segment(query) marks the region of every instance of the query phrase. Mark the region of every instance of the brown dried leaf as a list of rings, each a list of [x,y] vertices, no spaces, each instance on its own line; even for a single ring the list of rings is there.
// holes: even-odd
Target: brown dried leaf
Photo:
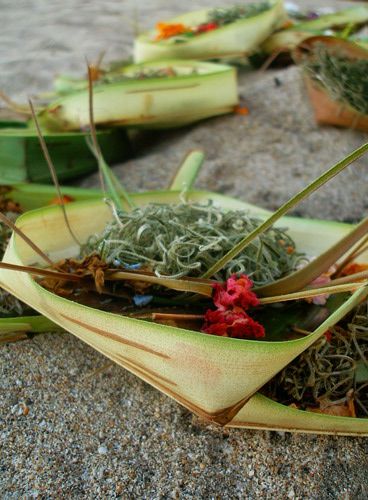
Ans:
[[[317,413],[336,416],[351,417],[355,416],[356,415],[352,415],[349,406],[345,404],[340,404],[342,405],[333,405],[323,408],[314,408],[308,407],[307,410],[312,412]]]

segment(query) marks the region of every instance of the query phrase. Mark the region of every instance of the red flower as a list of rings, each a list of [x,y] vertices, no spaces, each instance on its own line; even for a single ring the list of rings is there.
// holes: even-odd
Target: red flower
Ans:
[[[326,337],[327,342],[331,343],[332,335],[332,333],[328,330],[324,333],[325,339]]]
[[[204,317],[205,321],[201,331],[212,335],[223,336],[242,339],[247,338],[255,339],[265,337],[265,332],[264,327],[249,316],[245,311],[251,307],[255,307],[259,304],[259,300],[255,294],[251,289],[254,283],[244,274],[238,278],[234,274],[223,284],[216,284],[214,287],[214,295],[213,299],[216,310],[207,310]]]
[[[211,23],[207,23],[199,25],[196,29],[196,32],[199,33],[203,33],[214,30],[218,28],[218,24],[217,24],[213,22],[209,22]]]
[[[209,334],[242,339],[247,338],[261,338],[265,336],[265,331],[263,326],[247,315],[244,311],[239,308],[232,310],[207,310],[205,317],[205,322],[202,331]]]
[[[244,274],[238,278],[233,274],[223,285],[217,284],[214,287],[215,291],[213,300],[216,307],[220,310],[225,310],[234,307],[239,307],[246,310],[259,304],[259,300],[254,292],[250,291],[254,283]]]

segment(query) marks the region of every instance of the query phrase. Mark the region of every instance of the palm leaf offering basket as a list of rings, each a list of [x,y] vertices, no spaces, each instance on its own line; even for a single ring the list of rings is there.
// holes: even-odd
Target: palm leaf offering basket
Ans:
[[[243,57],[252,53],[272,32],[283,24],[287,17],[282,0],[270,0],[270,1],[254,3],[249,6],[245,5],[243,9],[249,9],[237,18],[235,9],[203,9],[178,16],[158,25],[161,31],[159,34],[154,30],[142,34],[136,38],[134,46],[134,59],[137,63],[175,58],[180,59],[218,59]]]
[[[35,129],[30,127],[25,122],[2,120],[0,124],[0,184],[27,182],[51,182],[50,173],[39,145],[38,137]],[[88,134],[84,132],[55,132],[44,130],[44,137],[54,161],[56,172],[60,180],[65,181],[93,172],[97,169],[95,158],[89,148],[87,142]],[[99,142],[106,158],[111,163],[116,163],[130,156],[130,145],[125,130],[116,128],[97,131]]]
[[[101,77],[94,82],[94,121],[97,125],[148,128],[166,128],[183,126],[206,118],[232,112],[238,103],[236,69],[227,65],[193,61],[171,60],[160,62],[125,66],[101,73]],[[57,130],[76,130],[90,125],[88,90],[88,80],[79,80],[65,79],[57,85],[62,83],[64,95],[47,106],[40,114],[40,118],[47,128]]]
[[[0,318],[0,343],[19,340],[27,337],[27,333],[39,333],[59,330],[58,326],[47,318],[35,313],[31,314],[31,310],[26,310],[20,315],[15,316],[13,311],[5,316]],[[1,185],[0,187],[4,192],[3,197],[10,200],[20,208],[22,212],[40,208],[54,203],[56,198],[55,195],[55,188],[52,186],[35,184],[19,183],[21,184]],[[76,201],[95,199],[101,199],[101,191],[92,189],[87,189],[71,187],[63,187],[63,193],[67,200]]]
[[[318,35],[324,35],[328,29],[331,36],[331,31],[336,32],[346,27],[360,26],[368,22],[368,7],[364,5],[359,5],[331,13],[318,15],[314,18],[290,23],[290,25],[274,33],[269,37],[265,41],[260,47],[260,51],[269,54],[276,54],[282,52],[289,52],[293,50],[306,39]]]
[[[264,342],[212,336],[196,331],[148,322],[88,307],[59,296],[43,288],[29,274],[1,269],[0,274],[0,285],[51,320],[198,415],[218,424],[237,427],[351,435],[368,435],[368,419],[330,416],[294,409],[276,402],[258,392],[272,377],[312,344],[343,317],[367,295],[366,287],[358,289],[317,328],[309,335],[296,340]],[[17,226],[54,261],[63,258],[77,256],[79,248],[66,227],[60,206],[51,206],[26,213],[18,219]],[[281,225],[288,226],[298,248],[310,255],[318,255],[350,231],[350,224],[286,217],[280,220]],[[101,200],[89,200],[65,205],[70,226],[82,243],[95,231],[102,230],[111,217],[111,210]],[[205,202],[210,199],[217,205],[227,209],[244,209],[264,219],[270,213],[255,206],[213,193],[191,191],[187,194],[190,202]],[[42,264],[39,255],[15,233],[5,253],[4,262],[22,265]],[[135,205],[142,206],[151,203],[179,203],[181,195],[178,191],[156,191],[132,195]],[[359,258],[367,261],[367,252]]]
[[[309,96],[314,112],[316,121],[321,124],[327,124],[368,131],[368,82],[367,78],[368,64],[368,50],[357,44],[343,39],[327,36],[314,36],[303,41],[294,52],[294,59],[303,69]]]

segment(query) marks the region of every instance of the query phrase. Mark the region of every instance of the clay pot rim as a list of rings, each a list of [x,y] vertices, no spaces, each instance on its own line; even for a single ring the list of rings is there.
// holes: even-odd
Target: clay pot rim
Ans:
[[[351,59],[361,59],[368,60],[368,51],[354,42],[335,37],[319,35],[321,36],[312,36],[302,41],[294,50],[292,56],[296,64],[301,64],[306,57],[313,58],[313,50],[316,45],[322,44],[328,48],[334,49],[338,49],[340,54]]]

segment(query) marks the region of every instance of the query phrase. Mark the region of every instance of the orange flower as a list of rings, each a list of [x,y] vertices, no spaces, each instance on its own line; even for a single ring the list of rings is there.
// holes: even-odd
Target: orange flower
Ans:
[[[342,276],[347,276],[368,270],[368,264],[354,262],[352,263],[347,265],[342,271]]]
[[[158,40],[168,39],[168,38],[185,33],[191,30],[181,23],[180,24],[176,24],[158,23],[156,26],[158,33],[155,39]]]
[[[67,195],[63,195],[62,198],[63,203],[65,204],[70,203],[74,201],[74,198],[71,197]],[[51,200],[50,199],[49,205],[60,205],[62,204],[59,198],[60,197],[56,197]]]
[[[289,20],[286,20],[282,27],[282,29],[286,29],[291,27],[295,25],[294,24],[292,20],[291,19],[287,19]]]
[[[245,116],[249,114],[249,109],[244,105],[236,105],[234,108],[234,113],[237,114]]]

